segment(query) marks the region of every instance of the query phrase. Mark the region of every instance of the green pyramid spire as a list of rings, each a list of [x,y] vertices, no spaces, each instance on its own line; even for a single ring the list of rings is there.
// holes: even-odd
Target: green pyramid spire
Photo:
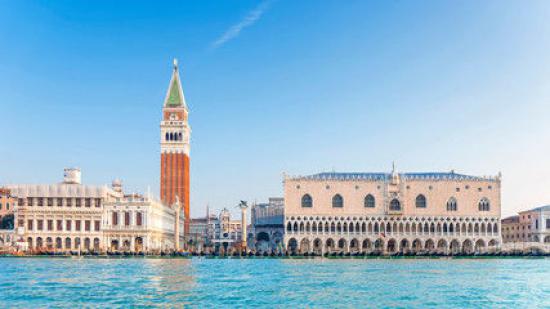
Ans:
[[[177,61],[178,60],[174,59],[174,67],[173,72],[165,102],[164,106],[169,107],[186,107],[185,98],[184,98],[180,80],[179,75]]]
[[[182,105],[182,99],[180,95],[180,88],[178,84],[179,84],[177,79],[174,79],[171,85],[170,84],[169,96],[167,100],[167,106],[178,106]]]

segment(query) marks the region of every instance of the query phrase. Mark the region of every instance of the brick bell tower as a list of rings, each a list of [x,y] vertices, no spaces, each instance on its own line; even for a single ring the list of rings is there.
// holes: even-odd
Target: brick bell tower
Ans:
[[[190,209],[190,187],[189,164],[190,139],[191,129],[188,123],[188,111],[183,92],[179,75],[177,59],[174,59],[173,70],[167,93],[165,98],[162,112],[163,118],[160,125],[161,135],[161,158],[160,193],[161,199],[166,205],[174,205],[177,196],[184,211],[185,219],[185,234],[187,235],[189,231]]]

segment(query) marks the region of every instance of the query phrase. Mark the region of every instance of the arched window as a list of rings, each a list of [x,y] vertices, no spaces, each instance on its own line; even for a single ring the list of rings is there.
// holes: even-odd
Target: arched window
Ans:
[[[341,249],[345,248],[346,244],[346,241],[344,239],[340,239],[338,243],[338,247]]]
[[[393,211],[397,211],[401,210],[401,208],[400,203],[398,199],[393,199],[390,203],[390,210]]]
[[[486,198],[482,198],[479,203],[478,205],[479,207],[479,211],[489,211],[490,209],[490,203],[488,199]]]
[[[169,140],[172,141],[173,139],[173,133],[169,133]]]
[[[141,226],[142,224],[142,214],[141,212],[137,212],[136,215],[136,224],[137,226]]]
[[[165,140],[168,141],[169,139],[169,134],[167,131],[165,135]]]
[[[370,208],[374,208],[375,206],[375,199],[373,195],[369,194],[365,197],[364,202],[364,207]]]
[[[426,198],[424,195],[420,194],[416,197],[416,207],[419,208],[426,208],[427,205]]]
[[[447,202],[446,207],[447,211],[457,211],[457,202],[455,198],[453,197],[451,197]]]
[[[180,141],[184,140],[182,138],[182,133],[180,133],[182,132],[178,133],[178,140]]]
[[[339,194],[337,194],[333,196],[332,201],[332,207],[341,208],[343,207],[344,203],[343,197]]]
[[[99,238],[94,238],[94,251],[99,251],[100,242]]]
[[[302,197],[301,202],[301,206],[304,207],[311,207],[313,206],[313,202],[312,197],[308,194],[306,194]]]

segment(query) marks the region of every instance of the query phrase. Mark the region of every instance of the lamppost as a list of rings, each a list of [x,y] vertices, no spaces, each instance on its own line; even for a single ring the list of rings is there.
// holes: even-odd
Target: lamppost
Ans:
[[[247,251],[247,224],[246,215],[248,206],[246,201],[241,200],[238,206],[241,210],[241,216],[242,214],[241,221],[241,250]]]

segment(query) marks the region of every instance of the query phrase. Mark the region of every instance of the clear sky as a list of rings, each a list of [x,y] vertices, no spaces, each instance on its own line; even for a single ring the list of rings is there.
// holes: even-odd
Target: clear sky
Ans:
[[[546,1],[210,1],[81,1],[21,1],[4,1],[0,5],[0,121],[0,183],[49,183],[61,181],[63,167],[82,167],[84,183],[104,184],[116,177],[123,179],[127,191],[146,192],[148,185],[158,197],[159,169],[159,127],[161,108],[170,77],[173,56],[178,58],[192,129],[191,148],[192,216],[202,215],[208,202],[213,209],[233,208],[240,199],[263,201],[270,196],[282,196],[282,172],[293,175],[332,171],[390,171],[393,159],[400,171],[450,171],[478,175],[494,175],[502,171],[503,215],[550,202],[550,2]]]

